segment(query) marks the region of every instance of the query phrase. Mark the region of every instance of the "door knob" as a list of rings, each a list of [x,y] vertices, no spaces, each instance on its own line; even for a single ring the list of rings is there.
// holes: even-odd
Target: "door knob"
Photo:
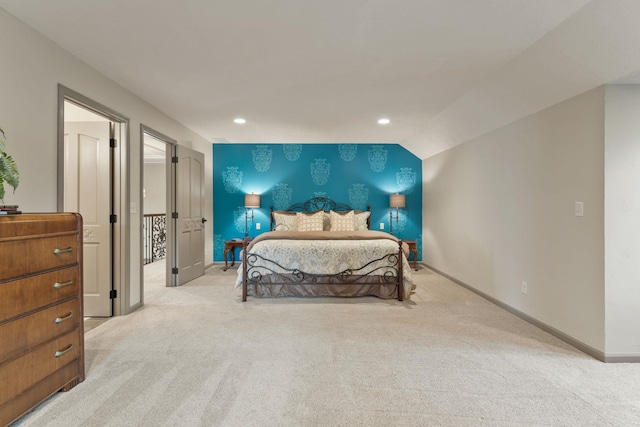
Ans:
[[[205,224],[203,223],[207,222],[207,219],[205,218],[201,218],[202,223]]]

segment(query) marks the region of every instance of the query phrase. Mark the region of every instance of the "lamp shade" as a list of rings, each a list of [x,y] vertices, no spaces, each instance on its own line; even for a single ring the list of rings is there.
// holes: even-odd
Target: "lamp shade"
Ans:
[[[246,194],[245,197],[245,207],[248,208],[259,208],[260,206],[260,195],[255,194],[251,193],[252,194]]]
[[[405,195],[403,194],[399,194],[395,193],[397,194],[391,194],[390,197],[390,207],[393,208],[402,208],[406,207],[406,202]]]

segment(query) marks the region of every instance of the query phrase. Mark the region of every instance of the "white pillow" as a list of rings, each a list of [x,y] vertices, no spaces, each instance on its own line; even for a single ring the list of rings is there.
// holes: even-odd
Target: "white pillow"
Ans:
[[[331,231],[355,231],[354,211],[350,211],[344,214],[340,214],[331,210],[330,214],[331,220]]]
[[[273,214],[274,218],[275,224],[274,230],[281,231],[297,231],[297,216],[293,213],[274,212]]]
[[[323,231],[324,213],[323,211],[319,211],[313,214],[307,214],[300,212],[296,212],[297,222],[297,231]]]
[[[368,230],[369,228],[367,224],[367,221],[370,215],[370,211],[364,211],[366,212],[361,212],[355,213],[354,218],[355,230]]]

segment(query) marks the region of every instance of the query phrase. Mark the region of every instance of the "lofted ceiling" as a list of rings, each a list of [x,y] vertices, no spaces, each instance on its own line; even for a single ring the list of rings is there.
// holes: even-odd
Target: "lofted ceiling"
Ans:
[[[612,82],[637,83],[640,69],[640,1],[632,0],[183,0],[0,0],[0,7],[124,87],[212,142],[338,142],[399,143],[423,159],[597,86]],[[387,126],[376,123],[382,116],[392,120]],[[248,123],[239,126],[232,120],[242,116]]]

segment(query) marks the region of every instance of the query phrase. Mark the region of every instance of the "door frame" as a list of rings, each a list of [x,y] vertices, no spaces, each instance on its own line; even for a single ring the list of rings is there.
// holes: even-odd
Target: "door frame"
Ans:
[[[171,158],[175,156],[175,148],[177,145],[177,140],[169,137],[142,123],[140,126],[140,180],[141,184],[140,199],[139,205],[141,210],[141,215],[144,215],[144,202],[143,198],[144,178],[144,136],[147,134],[158,140],[163,141],[166,145],[165,158],[166,172],[165,170],[166,184],[166,212],[167,216],[166,227],[166,263],[165,282],[167,287],[176,286],[175,277],[172,272],[176,250],[175,227],[174,222],[171,218],[171,213],[175,211],[175,180],[173,176],[173,171]],[[144,266],[142,265],[144,257],[144,248],[141,243],[141,254],[140,258],[141,262],[140,270],[141,296],[141,301],[144,305]],[[140,229],[140,238],[142,243],[144,238],[142,227]]]
[[[129,237],[128,225],[130,221],[129,209],[125,209],[129,204],[129,177],[130,173],[129,162],[129,118],[58,83],[58,129],[57,140],[58,144],[57,173],[57,211],[62,213],[64,206],[64,132],[65,128],[64,103],[68,101],[106,118],[116,124],[116,136],[117,144],[113,158],[113,178],[112,182],[113,202],[112,211],[117,217],[117,221],[113,224],[112,241],[112,272],[113,288],[116,292],[116,296],[113,300],[113,315],[117,316],[130,313],[139,307],[141,302],[131,308],[127,278],[130,274]]]

